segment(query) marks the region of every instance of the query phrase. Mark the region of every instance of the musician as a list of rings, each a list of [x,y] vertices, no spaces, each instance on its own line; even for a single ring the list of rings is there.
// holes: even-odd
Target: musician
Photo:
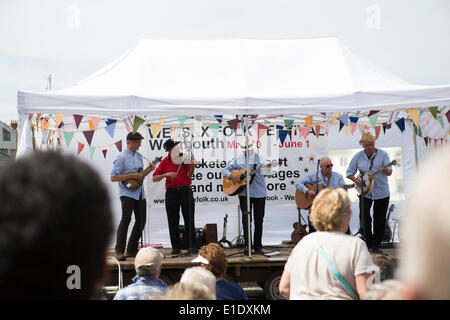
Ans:
[[[309,197],[314,198],[316,194],[316,189],[308,189],[304,184],[316,185],[316,182],[325,187],[330,188],[334,188],[346,185],[345,184],[344,179],[342,175],[332,170],[333,166],[331,159],[327,157],[323,157],[320,161],[320,167],[319,172],[315,171],[311,173],[302,179],[295,183],[295,187]],[[308,213],[308,222],[309,232],[315,232],[316,230],[311,222]],[[347,230],[347,234],[350,234],[349,230]]]
[[[157,182],[166,179],[165,184],[166,191],[165,198],[165,205],[168,222],[170,239],[172,247],[172,254],[176,254],[180,253],[181,246],[179,233],[180,207],[182,212],[183,218],[185,225],[187,239],[189,244],[188,253],[196,253],[198,250],[194,247],[195,225],[194,219],[195,211],[195,204],[192,189],[190,188],[191,178],[195,169],[195,163],[193,159],[190,164],[175,164],[172,160],[173,152],[175,152],[174,147],[180,142],[174,142],[171,138],[164,143],[163,147],[169,154],[164,158],[156,169],[153,176],[153,182]]]
[[[250,212],[253,207],[254,226],[254,251],[259,254],[264,254],[262,242],[263,225],[263,221],[265,213],[265,203],[267,192],[265,177],[260,172],[256,172],[252,182],[250,185]],[[243,152],[243,154],[234,159],[226,168],[222,170],[222,176],[232,179],[234,183],[240,183],[239,175],[231,172],[233,170],[240,170],[246,168],[246,144],[245,142],[240,145],[240,148]],[[248,254],[248,218],[245,214],[247,211],[247,188],[244,188],[242,192],[239,195],[239,201],[242,214],[242,220],[244,232],[245,248],[246,246],[245,253]],[[249,167],[251,171],[258,169],[266,165],[263,160],[258,154],[254,152],[255,143],[253,141],[249,141],[248,151],[249,149]]]
[[[392,174],[392,169],[383,167],[390,162],[387,152],[375,148],[375,138],[369,133],[363,133],[359,143],[364,149],[353,156],[346,173],[347,177],[360,187],[362,186],[362,179],[354,177],[357,171],[368,172],[372,173],[382,168],[381,173],[374,176],[374,186],[372,192],[360,198],[360,222],[362,235],[368,246],[371,251],[377,253],[383,252],[379,248],[384,234],[386,219],[386,213],[389,205],[390,191],[387,177]],[[372,220],[370,214],[371,205],[374,204],[373,215],[373,235],[372,232]]]
[[[146,220],[146,201],[144,188],[141,186],[135,190],[131,190],[127,188],[121,183],[119,183],[119,192],[122,209],[122,216],[117,231],[116,246],[115,244],[116,258],[119,260],[124,260],[128,257],[136,256],[138,250],[138,244],[145,226]],[[111,175],[111,182],[121,182],[130,179],[135,179],[139,181],[143,180],[145,172],[151,172],[156,167],[151,162],[148,167],[142,172],[138,172],[139,169],[143,169],[143,158],[141,154],[137,152],[144,137],[138,132],[131,132],[126,136],[127,144],[127,148],[114,160]],[[131,219],[132,212],[134,212],[135,218],[135,223],[130,236],[127,247],[126,253],[124,255],[128,230]]]

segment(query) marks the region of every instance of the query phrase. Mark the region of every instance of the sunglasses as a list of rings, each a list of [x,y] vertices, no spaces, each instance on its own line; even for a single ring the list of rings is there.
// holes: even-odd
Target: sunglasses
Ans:
[[[333,167],[333,164],[328,164],[330,165],[326,165],[326,169],[327,168]]]

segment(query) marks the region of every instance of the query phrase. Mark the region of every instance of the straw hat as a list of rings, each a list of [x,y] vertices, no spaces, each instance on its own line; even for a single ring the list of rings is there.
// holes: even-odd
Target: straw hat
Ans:
[[[359,140],[359,144],[363,146],[364,146],[365,143],[370,142],[374,142],[375,140],[375,139],[372,135],[371,133],[367,132],[365,133],[363,133],[361,139]]]
[[[240,145],[240,149],[243,151],[245,151],[247,149],[246,146],[247,146],[246,139],[244,139]],[[254,141],[252,140],[248,140],[248,146],[248,150],[250,150],[254,149],[255,145]]]

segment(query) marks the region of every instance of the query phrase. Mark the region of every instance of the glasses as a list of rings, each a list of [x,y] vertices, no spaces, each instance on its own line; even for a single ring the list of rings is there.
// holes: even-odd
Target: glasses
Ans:
[[[330,165],[326,165],[326,169],[327,168],[333,167],[333,164],[328,164]]]

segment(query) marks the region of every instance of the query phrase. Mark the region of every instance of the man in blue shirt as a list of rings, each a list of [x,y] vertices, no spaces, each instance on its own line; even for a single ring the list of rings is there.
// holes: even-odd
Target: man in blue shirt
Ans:
[[[168,286],[158,278],[161,272],[163,255],[157,249],[150,247],[146,247],[141,249],[140,249],[136,256],[135,263],[136,276],[132,279],[133,283],[119,290],[115,295],[114,300],[144,300],[161,299],[168,290]]]
[[[362,187],[362,182],[361,178],[354,177],[357,171],[373,173],[381,169],[380,173],[374,177],[374,185],[371,192],[363,196],[359,195],[360,201],[360,224],[362,236],[371,252],[379,253],[383,252],[379,248],[384,234],[386,219],[386,213],[389,205],[390,191],[387,177],[392,174],[392,169],[383,167],[390,163],[388,153],[375,147],[375,138],[369,133],[363,133],[359,143],[363,146],[363,150],[354,155],[346,172],[347,177],[355,183],[358,187]],[[372,231],[372,220],[370,214],[372,203],[374,204],[373,215],[373,234]]]
[[[142,155],[137,152],[141,144],[141,140],[145,138],[137,132],[130,132],[127,136],[127,147],[116,159],[113,163],[113,168],[111,174],[111,182],[119,182],[119,193],[122,206],[122,216],[117,231],[117,236],[115,249],[116,253],[116,257],[119,261],[124,260],[128,257],[135,256],[138,251],[138,244],[145,226],[146,220],[146,205],[145,194],[143,186],[139,186],[136,190],[132,190],[126,187],[122,182],[132,178],[142,182],[145,176],[156,168],[152,162],[144,171]],[[124,254],[125,250],[127,233],[133,210],[135,215],[135,223],[130,236],[128,243],[126,255]]]
[[[255,231],[254,229],[254,251],[259,254],[264,254],[262,247],[263,220],[265,212],[265,201],[267,193],[265,178],[260,172],[256,172],[250,186],[250,208],[249,213],[253,207]],[[240,182],[239,174],[232,172],[232,170],[240,170],[246,168],[246,144],[244,143],[239,147],[244,151],[242,155],[234,159],[232,163],[222,170],[222,176],[232,179],[236,183]],[[245,213],[247,212],[247,188],[244,188],[242,192],[239,195],[239,201],[242,214],[242,221],[243,223],[246,252],[248,255],[248,219]],[[251,140],[248,147],[249,153],[249,164],[250,172],[266,165],[258,154],[253,151],[255,143]]]
[[[316,194],[316,189],[308,189],[305,184],[315,185],[318,178],[318,183],[324,187],[330,188],[334,188],[346,185],[345,184],[344,179],[342,175],[336,172],[332,171],[333,165],[331,159],[327,157],[323,157],[320,161],[320,167],[319,171],[315,171],[311,173],[302,179],[295,183],[295,187],[306,195],[312,199]],[[308,220],[309,232],[315,232],[316,230],[310,221],[308,214]]]

